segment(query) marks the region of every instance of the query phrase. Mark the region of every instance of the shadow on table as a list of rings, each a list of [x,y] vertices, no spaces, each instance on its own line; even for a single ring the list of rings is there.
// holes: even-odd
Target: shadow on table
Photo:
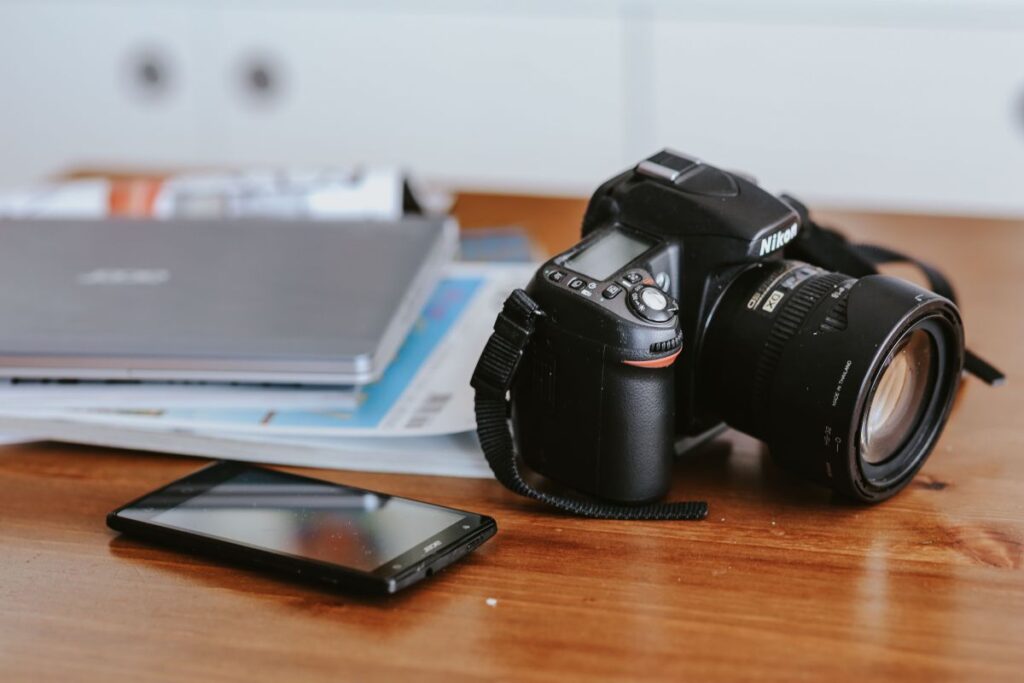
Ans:
[[[829,488],[810,482],[782,468],[771,456],[763,443],[740,433],[729,431],[723,435],[677,458],[673,467],[671,488],[663,501],[706,500],[713,506],[729,503],[741,503],[746,507],[785,507],[808,511],[829,509],[834,512],[843,510],[860,511],[864,506],[835,493]],[[520,473],[533,487],[545,493],[581,499],[580,494],[525,469]],[[571,517],[571,513],[564,513],[538,502],[510,494],[504,498],[519,512]]]
[[[710,501],[741,500],[748,504],[810,508],[860,507],[833,493],[830,489],[810,482],[784,469],[771,457],[766,446],[753,438],[733,432],[728,433],[678,458],[675,465],[671,499],[691,498],[699,495]]]
[[[471,556],[445,569],[442,573],[393,595],[364,595],[346,592],[323,583],[293,575],[255,569],[248,565],[198,554],[194,555],[158,545],[151,545],[120,534],[109,541],[108,548],[113,558],[170,574],[181,580],[297,608],[309,613],[328,613],[333,609],[356,605],[387,610],[400,607],[419,593],[434,586],[460,571],[460,565],[475,562]],[[433,600],[446,592],[436,591]]]

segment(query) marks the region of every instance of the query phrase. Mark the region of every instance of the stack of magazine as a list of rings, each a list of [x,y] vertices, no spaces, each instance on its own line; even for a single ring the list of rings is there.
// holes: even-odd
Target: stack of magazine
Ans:
[[[520,230],[501,229],[462,236],[462,259],[447,266],[394,357],[377,380],[367,385],[339,386],[184,382],[92,381],[37,378],[0,383],[0,433],[33,438],[279,464],[459,476],[490,475],[475,438],[470,375],[507,292],[524,284],[533,273],[531,246]],[[203,201],[155,197],[144,210],[172,206],[230,214],[318,217],[345,217],[344,206],[357,207],[358,218],[398,219],[409,203],[409,188],[401,174],[372,174],[373,185],[359,192],[358,174],[334,174],[338,191],[333,199],[325,176],[308,173],[283,176],[277,171],[275,186],[266,173],[178,182],[178,188],[204,189]],[[90,192],[111,193],[111,188],[90,180],[92,188],[78,187],[77,208],[67,208],[68,187],[53,191],[65,203],[55,211],[61,216],[98,218],[108,215],[114,202],[82,197]],[[0,216],[53,215],[53,205],[37,201],[29,211],[24,193],[0,197]],[[310,201],[300,184],[319,177],[316,201]],[[248,182],[245,193],[237,189]],[[490,260],[466,260],[481,256]]]

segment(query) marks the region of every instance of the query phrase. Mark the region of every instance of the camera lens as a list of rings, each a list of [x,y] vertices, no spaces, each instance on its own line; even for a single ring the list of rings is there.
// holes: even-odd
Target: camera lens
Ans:
[[[933,348],[929,335],[921,329],[916,329],[904,337],[892,351],[870,396],[861,425],[860,438],[861,457],[869,464],[879,464],[890,458],[918,426],[925,402],[926,392],[932,383],[934,372],[932,360]]]
[[[956,307],[946,299],[903,280],[877,275],[856,279],[795,261],[756,264],[733,279],[712,314],[700,358],[700,389],[702,398],[730,425],[765,441],[774,457],[789,469],[858,500],[872,502],[888,498],[908,483],[930,453],[948,417],[962,369],[964,352],[962,324]]]

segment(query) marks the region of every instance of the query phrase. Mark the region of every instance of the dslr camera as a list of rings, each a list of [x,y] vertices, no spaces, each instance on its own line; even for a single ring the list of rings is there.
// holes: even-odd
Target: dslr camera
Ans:
[[[474,376],[480,439],[498,478],[515,490],[549,502],[565,500],[524,483],[513,449],[531,470],[589,499],[631,505],[650,503],[667,493],[676,456],[729,426],[762,440],[784,468],[858,501],[877,502],[892,496],[911,480],[933,448],[949,416],[965,361],[964,330],[957,307],[950,299],[899,278],[877,274],[869,261],[893,260],[894,252],[875,247],[861,253],[836,234],[814,225],[796,199],[774,196],[743,175],[730,173],[686,155],[665,150],[601,185],[591,198],[583,221],[581,242],[543,264],[527,287],[509,299]],[[850,264],[870,274],[858,277],[827,267]],[[574,511],[601,517],[601,508],[584,502]],[[505,392],[508,388],[513,442],[507,433]]]

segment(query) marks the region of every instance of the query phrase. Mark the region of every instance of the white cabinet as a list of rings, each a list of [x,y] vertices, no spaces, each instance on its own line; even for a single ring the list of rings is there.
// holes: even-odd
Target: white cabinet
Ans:
[[[246,95],[237,82],[214,93],[209,106],[217,121],[220,150],[230,162],[296,161],[301,162],[363,161],[403,164],[423,174],[463,184],[490,186],[509,185],[535,189],[590,186],[621,165],[624,129],[621,100],[623,58],[619,24],[615,16],[491,13],[468,6],[456,12],[407,9],[349,11],[328,7],[284,9],[245,9],[237,4],[222,11],[215,63],[241,80],[248,65],[268,64],[279,81],[279,93],[265,99]]]
[[[769,7],[753,0],[682,4],[665,0],[527,0],[517,3],[375,1],[371,2],[179,0],[0,0],[0,185],[40,177],[71,166],[97,164],[156,167],[265,164],[401,164],[428,178],[468,187],[586,193],[608,176],[666,145],[742,170],[815,203],[841,206],[1024,214],[1024,3],[956,0],[939,5],[900,0],[882,3],[784,1]]]
[[[194,75],[202,70],[204,57],[203,24],[193,7],[186,5],[87,1],[61,2],[38,1],[0,2],[0,182],[6,185],[47,175],[74,165],[101,164],[166,167],[192,163],[199,149],[198,128],[206,106],[193,86]],[[139,72],[149,61],[149,81]]]
[[[654,70],[652,93],[655,118],[650,141],[663,140],[719,163],[747,169],[774,187],[834,204],[913,209],[972,209],[1024,213],[1024,33],[1019,31],[817,26],[742,26],[665,20],[652,23]]]

